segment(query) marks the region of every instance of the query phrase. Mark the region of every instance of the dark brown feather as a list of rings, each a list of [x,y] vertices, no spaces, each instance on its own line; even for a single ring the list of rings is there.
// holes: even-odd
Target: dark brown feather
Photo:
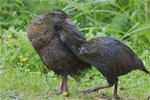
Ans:
[[[64,14],[64,16],[68,17],[67,16],[67,14],[60,10],[53,10],[48,12],[43,15],[38,16],[37,18],[33,19],[31,24],[28,29],[27,34],[28,32],[28,37],[35,50],[36,50],[40,57],[42,61],[48,68],[52,70],[56,73],[62,75],[72,75],[76,74],[80,71],[82,72],[83,69],[87,69],[91,67],[89,64],[84,63],[77,58],[60,40],[59,37],[54,33],[56,33],[56,29],[55,25],[52,21],[51,19],[52,13],[56,13],[56,12]],[[84,38],[82,35],[79,37]]]

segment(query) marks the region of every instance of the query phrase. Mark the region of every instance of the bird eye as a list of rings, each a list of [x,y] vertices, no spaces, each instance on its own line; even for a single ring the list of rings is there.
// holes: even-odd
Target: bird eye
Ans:
[[[55,16],[53,15],[55,14],[51,13],[51,17]]]
[[[60,19],[61,18],[64,18],[65,16],[61,14],[59,14]]]

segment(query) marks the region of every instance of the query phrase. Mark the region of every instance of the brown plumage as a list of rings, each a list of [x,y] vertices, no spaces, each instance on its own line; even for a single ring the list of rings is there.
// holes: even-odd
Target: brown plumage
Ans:
[[[62,76],[62,80],[61,91],[66,92],[68,92],[67,83],[67,75],[74,75],[78,73],[78,72],[91,67],[90,65],[82,62],[61,42],[59,38],[56,34],[57,28],[56,30],[56,25],[59,24],[61,24],[66,19],[68,19],[68,16],[63,11],[59,10],[53,10],[48,12],[43,15],[41,15],[36,18],[32,20],[31,24],[28,29],[27,34],[28,32],[28,37],[32,45],[36,51],[39,55],[42,61],[47,67],[48,68],[52,70],[56,73]],[[76,35],[76,36],[85,40],[85,39],[78,31]]]
[[[142,61],[138,58],[136,54],[127,46],[116,39],[111,37],[104,37],[94,38],[88,41],[82,39],[77,37],[75,35],[77,31],[73,31],[75,30],[75,27],[71,25],[66,21],[64,24],[59,25],[60,30],[61,29],[58,33],[59,36],[61,40],[78,58],[84,62],[88,63],[95,66],[102,74],[107,80],[109,84],[102,86],[95,87],[88,89],[80,91],[81,92],[87,93],[110,87],[114,85],[115,85],[114,90],[114,97],[116,100],[119,96],[117,94],[117,90],[118,76],[124,75],[134,70],[138,69],[143,71],[146,73],[150,74],[150,72],[147,71],[143,65]]]

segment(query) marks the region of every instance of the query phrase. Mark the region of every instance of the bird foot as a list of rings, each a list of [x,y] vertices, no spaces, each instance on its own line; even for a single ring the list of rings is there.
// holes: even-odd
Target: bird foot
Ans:
[[[116,94],[117,95],[114,94],[113,96],[115,100],[120,100],[121,97],[120,96]]]
[[[97,91],[98,93],[99,87],[94,87],[93,88],[82,90],[80,90],[77,92],[88,93]]]

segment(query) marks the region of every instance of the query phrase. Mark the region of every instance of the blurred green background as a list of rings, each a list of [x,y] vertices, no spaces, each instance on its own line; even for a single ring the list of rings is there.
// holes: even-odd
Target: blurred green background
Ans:
[[[0,99],[3,100],[19,99],[24,100],[60,100],[64,99],[69,100],[97,100],[98,98],[102,98],[106,96],[106,100],[113,95],[113,88],[106,89],[98,91],[100,93],[83,94],[77,93],[77,89],[84,89],[88,87],[100,85],[107,83],[104,77],[94,68],[86,73],[78,82],[71,77],[70,76],[68,81],[70,93],[70,97],[66,98],[58,93],[61,79],[60,76],[55,75],[52,71],[48,71],[41,61],[29,42],[26,31],[32,19],[39,15],[44,13],[52,9],[58,8],[64,10],[69,16],[76,24],[77,28],[85,35],[88,40],[95,37],[104,36],[110,36],[114,37],[118,39],[127,45],[135,51],[138,56],[142,59],[146,68],[150,71],[150,0],[0,0],[0,46],[1,50],[0,55]],[[150,76],[140,71],[133,71],[133,72],[119,78],[119,86],[118,91],[121,96],[135,100],[146,100],[147,97],[150,96]]]

